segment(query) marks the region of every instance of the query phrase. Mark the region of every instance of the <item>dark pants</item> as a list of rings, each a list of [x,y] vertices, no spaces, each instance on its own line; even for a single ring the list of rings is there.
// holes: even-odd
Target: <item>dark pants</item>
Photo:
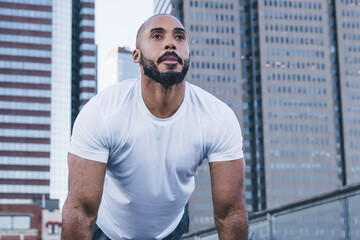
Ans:
[[[182,235],[186,232],[187,232],[189,225],[189,218],[187,212],[186,210],[180,222],[174,231],[162,240],[179,240]],[[111,240],[109,237],[108,238],[96,224],[95,227],[93,231],[92,238],[94,240]]]

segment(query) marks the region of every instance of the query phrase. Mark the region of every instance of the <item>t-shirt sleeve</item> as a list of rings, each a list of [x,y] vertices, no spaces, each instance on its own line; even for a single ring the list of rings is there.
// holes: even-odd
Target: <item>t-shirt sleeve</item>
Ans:
[[[243,140],[241,131],[239,123],[234,113],[230,108],[226,108],[222,116],[218,125],[217,132],[214,138],[210,148],[207,154],[207,158],[209,162],[225,161],[229,161],[239,159],[244,157],[243,150],[242,151],[243,144]]]
[[[108,159],[109,153],[109,149],[107,141],[107,137],[108,135],[103,115],[99,106],[95,99],[92,99],[83,107],[76,119],[74,124],[69,146],[69,152],[74,154],[82,158],[106,163]]]

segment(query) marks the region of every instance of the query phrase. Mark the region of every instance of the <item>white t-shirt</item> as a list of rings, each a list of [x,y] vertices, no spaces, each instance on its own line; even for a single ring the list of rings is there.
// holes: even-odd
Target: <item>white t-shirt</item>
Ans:
[[[206,157],[209,162],[233,160],[243,158],[241,129],[235,115],[227,105],[205,91],[194,85],[186,82],[185,98],[179,109],[171,118],[161,119],[154,117],[146,107],[141,94],[141,79],[130,79],[114,85],[103,91],[88,102],[79,114],[75,122],[69,151],[74,154],[86,159],[107,163],[103,194],[99,209],[97,223],[106,235],[112,239],[162,239],[172,232],[180,221],[189,198],[194,189],[194,178],[198,167]]]

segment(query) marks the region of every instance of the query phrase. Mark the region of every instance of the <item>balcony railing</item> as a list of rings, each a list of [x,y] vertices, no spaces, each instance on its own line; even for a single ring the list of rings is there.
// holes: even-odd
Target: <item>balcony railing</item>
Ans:
[[[338,239],[351,240],[360,239],[360,183],[348,185],[334,191],[312,197],[308,199],[296,202],[279,207],[249,214],[249,240],[286,240],[290,239],[295,240],[311,239],[318,240],[327,240]],[[218,238],[215,227],[198,232],[186,234],[182,239],[211,240],[217,240]]]

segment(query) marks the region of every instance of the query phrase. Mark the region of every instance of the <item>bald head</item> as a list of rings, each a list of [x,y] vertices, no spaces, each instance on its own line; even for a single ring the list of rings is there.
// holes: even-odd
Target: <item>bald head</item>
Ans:
[[[183,26],[179,20],[175,17],[171,15],[163,13],[159,14],[157,14],[152,16],[145,21],[140,27],[137,32],[136,39],[136,48],[139,48],[140,46],[141,38],[144,31],[148,25],[151,21],[158,17],[164,16],[175,19]]]

